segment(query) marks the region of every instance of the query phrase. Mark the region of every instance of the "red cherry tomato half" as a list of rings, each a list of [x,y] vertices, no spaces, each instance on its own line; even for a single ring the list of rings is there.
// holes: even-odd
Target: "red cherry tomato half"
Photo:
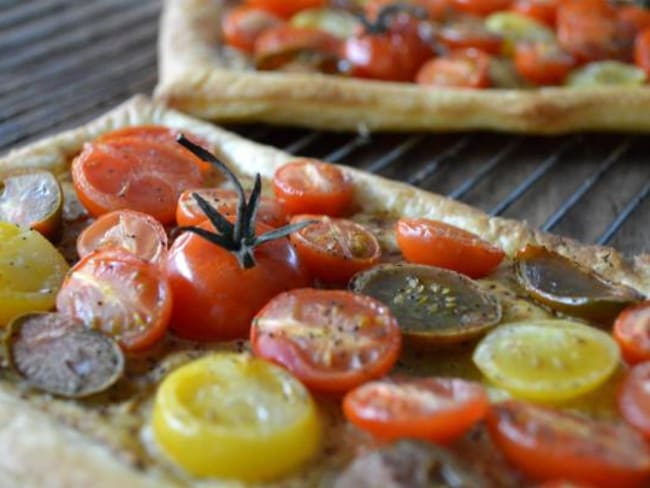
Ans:
[[[181,337],[198,341],[227,340],[246,337],[249,332],[252,318],[264,304],[280,292],[294,288],[309,286],[310,280],[302,268],[295,252],[288,239],[282,238],[265,243],[256,248],[254,254],[257,265],[248,269],[243,269],[233,254],[195,234],[187,232],[176,239],[169,252],[167,263],[167,274],[174,297],[171,326],[175,334]],[[256,224],[257,233],[263,233],[272,229],[262,224]],[[214,232],[212,225],[206,221],[198,226]]]
[[[622,6],[618,8],[618,16],[621,21],[630,26],[638,33],[650,27],[650,9],[629,5],[627,6]]]
[[[635,43],[634,59],[637,66],[645,71],[649,79],[650,77],[650,28],[638,33]]]
[[[491,54],[500,55],[502,51],[504,42],[502,37],[487,30],[482,20],[471,17],[465,18],[461,17],[460,19],[455,19],[442,25],[442,26],[437,32],[437,40],[450,51],[472,48]]]
[[[458,50],[446,56],[430,60],[422,66],[416,77],[416,81],[418,84],[442,87],[471,88],[487,88],[490,84],[490,76],[489,72],[490,62],[490,55],[475,49]]]
[[[453,0],[453,4],[456,10],[466,13],[481,16],[486,16],[494,12],[509,9],[512,0]]]
[[[650,360],[636,365],[628,372],[619,389],[618,396],[618,406],[622,416],[627,422],[641,432],[646,438],[650,438]]]
[[[288,18],[299,11],[311,8],[316,8],[325,6],[327,0],[246,0],[246,5],[264,10],[275,14],[285,18]]]
[[[502,250],[483,240],[474,234],[454,226],[438,221],[426,219],[400,219],[397,224],[397,242],[406,260],[413,263],[430,265],[453,270],[474,278],[478,278],[488,275],[503,259],[505,254]]]
[[[531,477],[541,480],[568,479],[580,483],[585,483],[600,487],[639,487],[650,481],[650,449],[639,434],[624,424],[596,421],[574,414],[512,400],[495,405],[491,408],[487,418],[488,428],[491,436],[510,461]]]
[[[343,393],[369,380],[383,376],[390,370],[398,358],[401,347],[401,336],[398,324],[386,306],[369,297],[339,290],[300,289],[281,294],[274,298],[256,315],[251,332],[251,344],[255,354],[285,367],[308,387],[315,390],[332,393]]]
[[[75,265],[68,274],[57,296],[56,305],[59,312],[75,318],[87,326],[98,329],[115,338],[126,351],[140,351],[148,348],[162,338],[168,326],[172,304],[171,290],[159,266],[139,259],[129,252],[119,249],[107,249],[89,254]]]
[[[422,379],[381,380],[367,383],[349,392],[344,398],[343,410],[347,419],[358,427],[386,440],[395,440],[401,438],[418,438],[441,443],[451,441],[461,436],[486,415],[489,403],[484,389],[480,384],[459,379],[445,378],[420,378]]]
[[[130,252],[139,258],[150,263],[159,264],[164,261],[167,251],[167,235],[162,225],[152,217],[143,213],[131,210],[119,210],[103,215],[84,230],[77,239],[77,251],[81,259],[95,250],[116,247]]]
[[[515,66],[520,75],[531,82],[541,85],[556,85],[562,83],[575,64],[574,58],[555,44],[542,42],[538,43],[520,43],[515,46],[515,51],[514,58]]]
[[[215,207],[218,212],[228,217],[234,218],[237,212],[238,196],[234,190],[219,188],[203,188],[205,189],[187,190],[182,193],[178,200],[176,215],[176,220],[179,226],[188,226],[197,225],[205,220],[206,216],[200,208],[192,195],[197,193]],[[287,223],[287,218],[282,206],[277,200],[267,197],[261,197],[257,215],[257,221],[275,228],[283,226]]]
[[[175,148],[150,140],[128,137],[86,144],[81,154],[75,158],[72,164],[72,176],[76,192],[81,202],[94,217],[111,211],[121,209],[137,210],[151,215],[163,224],[170,224],[174,222],[177,199],[181,192],[188,187],[200,187],[202,182],[201,172],[194,157],[189,152],[183,153]]]
[[[379,243],[373,234],[362,226],[349,220],[305,215],[292,218],[291,222],[295,223],[309,219],[314,219],[314,223],[292,234],[290,238],[302,263],[310,272],[313,276],[329,283],[345,284],[356,273],[372,266],[378,262],[381,255],[381,249]]]
[[[619,345],[623,356],[626,361],[631,364],[635,364],[644,361],[650,360],[650,300],[626,309],[619,315],[614,325],[613,334],[615,339]]]
[[[354,189],[351,182],[343,171],[336,166],[313,159],[304,158],[291,161],[278,169],[273,177],[273,187],[276,197],[289,215],[302,214],[321,214],[335,217],[341,215],[351,206],[354,196]]]
[[[253,53],[256,40],[265,30],[280,25],[284,20],[269,11],[242,5],[231,10],[224,16],[222,24],[222,29],[224,40],[228,45],[235,47],[249,53]]]
[[[515,0],[512,6],[512,10],[545,24],[554,27],[556,23],[557,11],[559,0]]]

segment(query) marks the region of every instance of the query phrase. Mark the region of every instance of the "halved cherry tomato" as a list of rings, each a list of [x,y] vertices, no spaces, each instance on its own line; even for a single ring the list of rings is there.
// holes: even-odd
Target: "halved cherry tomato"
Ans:
[[[235,217],[237,212],[237,206],[238,198],[237,193],[233,190],[221,188],[203,188],[205,189],[189,190],[184,191],[179,198],[176,213],[176,220],[178,225],[183,226],[197,225],[207,218],[196,202],[192,194],[197,193],[215,207],[217,211],[227,217]],[[257,213],[257,221],[275,228],[283,226],[287,223],[287,217],[281,204],[275,199],[262,196]]]
[[[321,214],[336,217],[344,213],[351,206],[354,196],[354,187],[344,172],[336,166],[313,159],[301,158],[292,161],[284,165],[277,170],[273,179],[273,188],[276,196],[289,215],[302,214]]]
[[[617,15],[616,9],[605,0],[569,0],[559,4],[557,16],[557,33],[559,43],[565,50],[573,55],[581,62],[585,62],[609,59],[622,60],[631,59],[635,30],[620,20]]]
[[[117,139],[86,144],[81,154],[75,158],[72,164],[72,176],[76,192],[81,202],[93,216],[98,216],[113,210],[126,208],[143,212],[151,215],[164,224],[174,223],[177,198],[181,192],[188,187],[200,187],[202,182],[201,172],[194,156],[188,152],[151,140],[132,137],[122,137]]]
[[[376,237],[362,226],[347,219],[333,219],[326,216],[323,217],[305,215],[292,218],[293,223],[313,218],[316,222],[292,234],[290,239],[296,250],[301,261],[311,273],[315,277],[330,283],[345,284],[356,273],[372,266],[378,262],[381,255],[381,248]]]
[[[552,85],[561,84],[575,64],[574,58],[554,43],[542,42],[535,43],[520,43],[515,46],[514,62],[517,70],[522,77],[534,83],[541,85]]]
[[[77,251],[80,259],[98,249],[116,247],[126,250],[143,260],[156,264],[163,262],[166,256],[168,239],[164,228],[159,222],[149,215],[131,210],[119,210],[103,215],[84,230],[79,236],[77,242]]]
[[[400,4],[410,4],[425,9],[430,19],[437,20],[442,20],[453,14],[453,4],[454,0],[413,0],[396,2],[395,0],[370,0],[365,2],[363,6],[366,14],[369,19],[376,19],[380,11],[385,7],[389,5]]]
[[[256,39],[267,29],[280,25],[284,20],[269,11],[244,5],[241,5],[231,10],[224,16],[222,24],[222,30],[225,42],[229,45],[250,53],[254,51]]]
[[[650,478],[650,449],[639,434],[624,424],[594,421],[578,415],[513,400],[494,405],[488,415],[488,428],[491,436],[509,460],[527,474],[538,480],[567,479],[581,483],[590,483],[596,486],[617,488],[646,486]]]
[[[638,34],[635,44],[634,58],[636,65],[644,71],[650,80],[650,28],[648,28]]]
[[[293,70],[313,71],[320,71],[334,73],[338,71],[338,60],[341,41],[336,37],[326,32],[317,29],[295,27],[289,24],[283,24],[269,29],[260,34],[255,41],[254,51],[256,67],[260,70],[271,70],[289,67]]]
[[[510,7],[512,0],[453,0],[453,5],[457,11],[480,16],[486,16],[496,11],[505,10]]]
[[[618,7],[618,16],[621,20],[634,28],[637,33],[642,31],[650,27],[650,11],[647,7],[645,8],[632,5],[627,5]]]
[[[451,51],[468,48],[475,48],[490,54],[501,54],[504,43],[503,37],[488,30],[487,29],[482,19],[478,19],[471,17],[462,17],[459,19],[455,19],[450,22],[443,24],[436,34],[437,40]]]
[[[555,26],[556,22],[558,3],[559,0],[515,0],[511,8],[518,13],[528,16],[538,21],[546,24],[552,27]]]
[[[619,410],[627,422],[641,432],[646,438],[650,438],[650,361],[646,361],[635,366],[628,372],[621,385],[617,397]]]
[[[430,60],[423,65],[416,76],[416,83],[423,85],[428,85],[440,87],[475,88],[487,88],[490,84],[490,55],[475,49],[465,49],[456,51],[446,56]]]
[[[167,273],[174,298],[171,324],[172,330],[179,336],[197,341],[228,340],[248,336],[252,318],[264,304],[280,292],[294,288],[309,286],[310,281],[303,269],[293,248],[286,238],[274,240],[261,245],[254,250],[256,265],[248,269],[243,269],[233,254],[193,233],[185,233],[176,239],[168,254]],[[258,233],[269,232],[270,228],[259,222],[256,227]],[[206,221],[198,227],[215,232],[213,226]]]
[[[392,368],[399,355],[401,347],[401,337],[398,324],[386,306],[369,297],[339,290],[300,289],[281,294],[272,299],[255,317],[251,331],[251,344],[255,354],[284,366],[311,389],[332,393],[343,393],[369,380],[383,376]]]
[[[270,12],[285,18],[289,18],[294,14],[304,9],[322,7],[326,5],[326,0],[245,0],[247,5]]]
[[[115,338],[126,351],[140,351],[148,348],[162,338],[168,326],[172,305],[172,299],[170,287],[159,266],[143,261],[132,254],[118,248],[92,252],[73,267],[64,282],[56,300],[56,305],[59,312],[78,319],[87,327],[98,329]]]
[[[406,260],[414,263],[431,265],[454,270],[474,278],[482,277],[490,273],[503,259],[505,255],[503,251],[472,233],[440,221],[425,219],[409,219],[403,218],[398,221],[396,229],[397,233],[397,242]]]
[[[621,350],[623,357],[628,363],[633,364],[650,360],[650,300],[625,309],[618,317],[614,325],[613,334]]]
[[[358,427],[368,431],[377,437],[390,441],[402,438],[417,438],[443,443],[451,441],[461,436],[486,415],[489,406],[487,394],[480,384],[459,379],[436,377],[415,379],[391,379],[369,382],[349,392],[345,397],[343,403],[343,410],[347,419]]]

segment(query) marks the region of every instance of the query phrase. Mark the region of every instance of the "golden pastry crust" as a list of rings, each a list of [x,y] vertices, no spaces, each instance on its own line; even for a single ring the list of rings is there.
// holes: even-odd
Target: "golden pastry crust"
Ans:
[[[139,488],[177,486],[159,478],[156,470],[139,470],[125,463],[106,445],[97,442],[63,425],[56,417],[32,406],[28,400],[0,380],[0,485],[28,487],[103,487],[126,486]],[[487,240],[499,245],[510,255],[526,243],[539,243],[565,254],[612,280],[633,286],[645,294],[650,294],[650,257],[645,255],[628,262],[612,248],[582,245],[574,241],[540,232],[520,222],[488,216],[481,211],[450,199],[357,170],[346,168],[354,184],[360,209],[364,212],[439,219],[477,233]],[[191,132],[210,143],[215,153],[240,174],[251,176],[258,172],[266,179],[271,178],[276,168],[293,156],[276,149],[255,143],[216,127],[151,102],[143,97],[135,97],[102,117],[81,127],[48,138],[0,157],[0,172],[24,168],[47,169],[60,175],[66,173],[71,158],[82,149],[83,144],[110,130],[131,125],[160,124]],[[216,481],[196,486],[224,486]]]
[[[223,0],[165,0],[159,43],[159,83],[154,94],[169,105],[202,118],[220,121],[260,121],[274,124],[295,125],[334,130],[360,130],[429,131],[483,129],[514,132],[551,134],[582,130],[635,131],[650,131],[650,87],[607,87],[588,89],[553,87],[531,90],[458,90],[421,87],[413,84],[380,82],[304,73],[256,72],[237,64],[219,44],[220,19],[228,3]]]

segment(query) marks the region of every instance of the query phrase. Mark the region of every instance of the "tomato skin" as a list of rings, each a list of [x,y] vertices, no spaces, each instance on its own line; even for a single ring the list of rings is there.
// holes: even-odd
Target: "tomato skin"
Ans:
[[[399,356],[401,348],[401,334],[397,322],[386,306],[369,297],[340,290],[323,290],[306,288],[290,291],[276,296],[259,311],[255,317],[250,338],[252,348],[255,354],[285,367],[304,383],[310,389],[335,395],[343,393],[369,380],[383,376],[391,369]]]
[[[489,54],[500,55],[503,49],[504,41],[501,36],[487,30],[483,22],[470,17],[467,20],[462,18],[445,24],[437,31],[437,40],[452,52],[456,50],[474,48]]]
[[[618,18],[624,23],[630,26],[638,33],[650,27],[650,10],[632,5],[618,7]]]
[[[78,319],[88,327],[96,328],[114,337],[126,351],[133,352],[141,351],[149,348],[163,337],[167,329],[172,308],[172,299],[170,287],[160,267],[142,260],[129,252],[118,248],[93,251],[76,264],[69,272],[57,296],[56,305],[59,312]]]
[[[635,366],[627,373],[620,386],[617,397],[619,410],[624,419],[631,425],[639,431],[648,439],[650,438],[650,361],[646,361]]]
[[[398,221],[396,229],[397,233],[397,242],[406,260],[414,263],[431,265],[454,270],[473,278],[479,278],[487,275],[502,261],[505,255],[502,250],[484,241],[474,234],[440,221],[425,219],[409,219],[403,218]]]
[[[570,0],[559,4],[557,18],[557,34],[559,43],[565,50],[577,58],[579,62],[586,62],[610,59],[625,61],[631,58],[634,33],[634,29],[619,19],[615,8],[604,0]]]
[[[278,293],[295,288],[309,286],[310,279],[302,267],[294,250],[287,239],[279,239],[268,242],[256,248],[254,253],[257,264],[252,268],[243,270],[233,254],[193,233],[185,233],[176,240],[169,251],[166,269],[174,300],[171,323],[171,330],[180,337],[197,341],[228,340],[246,337],[249,332],[252,318],[265,303]],[[259,223],[256,227],[259,234],[272,229]],[[215,232],[214,228],[206,220],[199,227]]]
[[[613,328],[613,335],[619,346],[624,359],[628,364],[636,364],[640,362],[650,360],[650,301],[646,301],[637,305],[626,308],[619,316],[616,321]]]
[[[573,57],[556,46],[543,43],[520,43],[515,46],[514,62],[518,73],[524,78],[539,85],[554,85],[561,84],[571,70],[575,65],[575,61]]]
[[[77,240],[77,253],[81,259],[99,248],[118,247],[131,252],[141,259],[158,264],[165,260],[167,249],[167,236],[161,224],[152,217],[146,214],[131,210],[118,210],[103,215],[89,226],[82,231]]]
[[[314,277],[329,283],[344,284],[357,272],[370,268],[378,262],[381,255],[381,248],[375,236],[360,225],[345,219],[332,219],[324,217],[306,215],[294,217],[291,224],[313,218],[317,222],[291,234],[290,239],[301,261]]]
[[[528,475],[540,481],[560,479],[567,479],[580,483],[592,484],[597,487],[640,487],[650,479],[650,449],[641,436],[625,425],[595,421],[570,413],[513,400],[509,400],[492,406],[487,417],[488,429],[492,438],[510,461]]]
[[[301,158],[287,163],[277,170],[273,179],[273,190],[278,200],[283,206],[288,215],[305,214],[319,214],[337,217],[343,214],[353,203],[354,193],[354,187],[345,173],[336,166],[313,159]]]
[[[222,31],[225,42],[229,45],[249,53],[253,53],[256,39],[267,29],[280,25],[283,21],[281,18],[268,11],[250,7],[245,5],[241,5],[231,10],[224,16],[222,24]]]
[[[92,216],[97,217],[110,211],[128,208],[149,214],[164,224],[174,223],[177,198],[186,187],[201,187],[203,178],[195,157],[186,151],[187,155],[176,149],[152,140],[129,137],[124,137],[103,142],[87,143],[80,155],[74,159],[71,170],[73,182],[79,199]]]
[[[453,0],[453,5],[455,9],[461,12],[481,16],[486,16],[494,12],[507,9],[513,1],[511,0]]]
[[[202,189],[192,189],[184,191],[178,199],[176,214],[176,221],[179,226],[187,226],[198,225],[206,219],[206,216],[193,198],[193,193],[197,193],[209,202],[224,216],[234,218],[237,212],[237,206],[238,198],[237,194],[234,190],[219,188],[204,188]],[[261,197],[256,217],[257,221],[275,228],[283,226],[287,223],[287,218],[283,208],[277,200],[267,197]]]
[[[476,89],[487,88],[490,84],[490,76],[489,72],[490,60],[489,55],[476,49],[457,50],[446,56],[433,59],[427,62],[421,67],[416,76],[416,83],[423,85]]]
[[[556,26],[556,21],[558,4],[558,0],[516,0],[512,6],[512,10],[532,18],[538,21],[546,24],[552,27]]]
[[[486,392],[480,384],[459,379],[429,377],[431,378],[382,380],[367,383],[347,393],[343,401],[343,410],[347,419],[358,427],[368,431],[382,440],[391,441],[403,438],[418,438],[435,442],[445,443],[460,437],[476,423],[486,416],[489,404]]]
[[[282,17],[287,18],[300,11],[305,9],[322,7],[326,5],[326,0],[254,0],[246,0],[246,5],[267,11]]]
[[[638,34],[635,43],[634,59],[637,66],[645,71],[646,75],[650,78],[650,28],[647,28]]]

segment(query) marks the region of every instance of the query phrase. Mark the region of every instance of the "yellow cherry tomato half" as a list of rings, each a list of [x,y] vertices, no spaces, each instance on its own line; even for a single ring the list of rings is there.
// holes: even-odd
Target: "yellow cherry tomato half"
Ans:
[[[23,229],[13,224],[5,222],[0,222],[0,327],[8,324],[13,318],[28,312],[48,311],[53,308],[57,292],[68,269],[65,259],[53,245],[37,231]]]
[[[318,451],[320,443],[320,425],[315,406],[306,388],[285,370],[266,361],[246,354],[216,353],[190,363],[172,372],[161,384],[156,395],[152,422],[155,439],[163,452],[177,464],[193,475],[236,479],[251,482],[273,479],[289,473],[310,458]]]
[[[595,389],[612,375],[620,361],[620,354],[617,344],[608,334],[595,328],[575,322],[560,320],[531,320],[526,322],[506,324],[489,333],[476,348],[473,358],[476,365],[489,380],[516,396],[541,401],[561,401],[576,397]]]

